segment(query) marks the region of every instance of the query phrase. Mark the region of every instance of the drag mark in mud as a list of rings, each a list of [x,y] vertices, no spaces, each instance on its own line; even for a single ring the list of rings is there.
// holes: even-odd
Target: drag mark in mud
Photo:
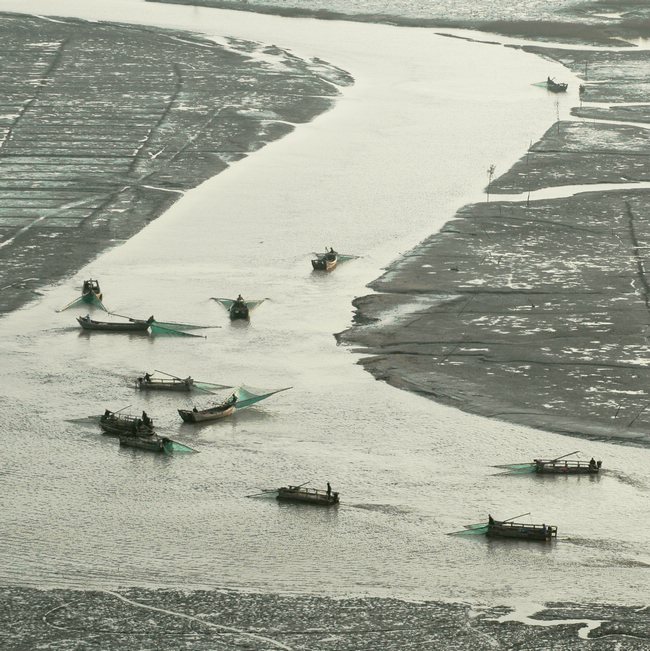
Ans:
[[[235,628],[221,625],[206,621],[200,618],[185,614],[140,603],[129,599],[113,591],[104,590],[105,593],[111,595],[124,602],[133,606],[178,617],[197,622],[205,626],[217,629],[270,644],[275,648],[287,651],[293,651],[292,648],[271,638],[251,633]]]

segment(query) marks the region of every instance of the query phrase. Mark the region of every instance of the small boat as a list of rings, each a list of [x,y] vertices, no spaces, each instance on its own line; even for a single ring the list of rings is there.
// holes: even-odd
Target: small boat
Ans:
[[[332,271],[337,266],[338,258],[338,253],[331,248],[323,254],[317,254],[316,259],[311,259],[313,270],[322,271]]]
[[[94,303],[96,299],[101,302],[103,297],[98,281],[94,279],[88,279],[83,282],[82,291],[82,300],[86,303]]]
[[[171,439],[165,437],[161,437],[152,432],[150,435],[139,435],[135,436],[123,435],[119,435],[119,440],[120,446],[132,447],[157,452],[165,452],[170,451]]]
[[[167,391],[190,392],[194,385],[194,380],[189,376],[186,378],[154,378],[150,373],[145,373],[143,377],[136,378],[136,386],[142,390],[162,390]]]
[[[249,307],[240,294],[230,307],[229,311],[229,315],[231,320],[247,320],[250,318],[249,311]]]
[[[552,92],[557,93],[562,92],[566,92],[568,87],[568,83],[560,83],[555,81],[549,77],[547,77],[547,89]]]
[[[102,430],[107,434],[116,436],[121,435],[128,435],[132,436],[141,435],[146,436],[154,432],[153,420],[143,411],[142,416],[138,417],[113,412],[107,409],[101,417],[99,423]]]
[[[127,322],[107,322],[92,320],[88,314],[84,317],[77,317],[77,321],[84,330],[111,332],[146,332],[154,320],[153,315],[146,320],[131,319]]]
[[[214,407],[202,410],[198,410],[195,406],[193,410],[178,409],[178,412],[184,422],[191,423],[196,423],[221,419],[229,416],[233,414],[235,410],[235,405],[237,401],[237,397],[234,393],[232,396],[222,403]]]
[[[538,459],[534,459],[535,468],[534,471],[539,474],[598,474],[602,465],[602,461],[592,458],[589,462],[574,460],[560,460],[556,459],[550,460]]]
[[[548,541],[557,536],[557,527],[552,525],[522,523],[510,521],[498,521],[489,516],[486,533],[487,537],[500,538],[511,538],[536,541]]]
[[[292,501],[324,506],[330,506],[339,503],[339,493],[330,491],[328,483],[328,490],[323,490],[301,486],[294,486],[290,485],[285,487],[281,487],[277,489],[277,494],[276,499],[282,501]]]

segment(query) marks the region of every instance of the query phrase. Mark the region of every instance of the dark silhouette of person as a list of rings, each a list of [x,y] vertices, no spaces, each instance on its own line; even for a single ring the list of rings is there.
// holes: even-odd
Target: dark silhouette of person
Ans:
[[[331,486],[328,480],[327,485],[327,496],[330,497],[331,495]]]

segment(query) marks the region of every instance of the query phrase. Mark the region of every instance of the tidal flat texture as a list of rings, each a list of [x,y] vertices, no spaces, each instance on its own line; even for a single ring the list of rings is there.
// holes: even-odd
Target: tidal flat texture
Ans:
[[[331,106],[339,87],[351,83],[349,75],[318,60],[305,61],[275,47],[235,40],[219,44],[184,33],[129,26],[0,14],[0,77],[3,91],[0,108],[0,313],[13,309],[30,299],[37,288],[54,282],[73,272],[102,251],[131,237],[187,191],[270,141],[288,134],[296,123],[307,122]]]
[[[524,622],[509,618],[511,611],[506,608],[478,608],[466,603],[412,602],[389,598],[351,598],[341,599],[304,595],[250,594],[231,591],[181,591],[134,588],[111,591],[38,590],[14,587],[0,589],[0,623],[2,648],[9,651],[43,648],[65,651],[82,648],[100,648],[105,651],[128,649],[191,649],[195,651],[229,651],[233,649],[303,651],[414,651],[514,649],[599,650],[622,648],[632,651],[647,649],[650,642],[650,621],[647,609],[597,604],[576,605],[567,603],[551,604]]]
[[[642,125],[624,124],[633,109],[634,123],[650,120],[650,105],[575,108],[574,113],[591,120],[557,122],[513,167],[490,185],[490,201],[463,207],[444,228],[392,266],[384,276],[370,285],[379,293],[355,300],[357,325],[340,336],[368,355],[360,362],[378,378],[480,414],[561,432],[650,443],[647,387],[650,381],[650,286],[647,274],[647,243],[650,236],[650,193],[647,189],[588,192],[593,185],[650,181],[649,133]],[[647,95],[647,76],[639,71],[650,69],[650,52],[592,52],[525,48],[562,63],[584,77],[583,101],[636,102]],[[585,192],[569,197],[527,201],[527,192],[566,185],[582,185]],[[520,201],[500,201],[499,193],[519,193]],[[614,123],[593,122],[596,116]]]

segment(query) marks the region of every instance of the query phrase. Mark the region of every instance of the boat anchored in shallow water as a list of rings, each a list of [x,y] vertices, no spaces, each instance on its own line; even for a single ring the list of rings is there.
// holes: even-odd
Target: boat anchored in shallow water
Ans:
[[[287,501],[298,502],[322,506],[331,506],[339,503],[339,493],[332,490],[328,482],[327,490],[323,490],[304,486],[288,486],[278,488],[276,499],[282,501]]]
[[[84,317],[77,317],[77,321],[83,330],[94,331],[130,333],[136,332],[141,333],[147,332],[154,319],[152,315],[146,320],[131,319],[127,322],[112,322],[98,321],[91,319],[88,314]]]
[[[592,457],[590,462],[574,460],[550,460],[534,459],[535,469],[535,473],[542,474],[598,474],[602,465],[602,461],[597,461]]]
[[[317,254],[316,258],[311,260],[313,270],[320,271],[330,271],[334,270],[338,262],[338,253],[331,248],[322,254]]]
[[[497,521],[489,515],[488,520],[487,528],[485,532],[488,537],[495,538],[510,538],[534,541],[549,541],[553,538],[557,538],[557,527],[552,525],[524,523],[511,521]]]
[[[189,376],[185,378],[179,378],[171,376],[168,378],[155,378],[149,373],[145,373],[143,377],[136,378],[136,386],[142,390],[160,390],[167,391],[190,392],[194,386],[194,382],[193,378]]]
[[[166,437],[162,437],[153,432],[148,435],[138,435],[136,436],[120,434],[119,439],[120,446],[131,447],[156,452],[172,452],[172,440]]]
[[[549,91],[556,93],[562,92],[566,92],[568,87],[568,83],[563,83],[557,82],[549,77],[548,76],[546,84]]]
[[[101,417],[99,423],[101,428],[106,434],[116,436],[122,435],[139,436],[147,436],[154,432],[153,420],[143,410],[141,418],[111,411],[107,409]]]

